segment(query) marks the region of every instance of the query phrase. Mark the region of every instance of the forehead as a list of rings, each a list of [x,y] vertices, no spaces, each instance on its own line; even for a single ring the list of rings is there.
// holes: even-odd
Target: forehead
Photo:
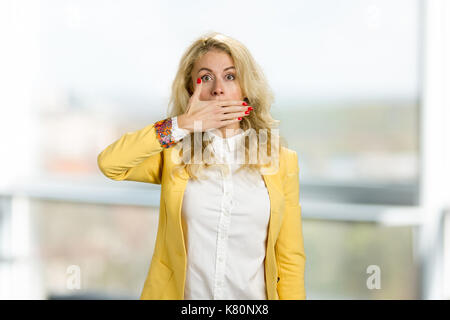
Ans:
[[[210,69],[214,71],[223,71],[223,69],[230,66],[234,66],[233,59],[225,52],[217,50],[211,50],[205,54],[198,59],[197,60],[194,65],[194,71],[204,67]]]

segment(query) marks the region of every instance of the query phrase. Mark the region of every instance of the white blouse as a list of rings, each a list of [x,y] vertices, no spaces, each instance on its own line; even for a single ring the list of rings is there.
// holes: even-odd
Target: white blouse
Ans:
[[[233,162],[232,156],[238,142],[245,137],[245,132],[226,138],[223,138],[210,131],[204,133],[211,138],[214,153],[230,170],[218,167],[211,167],[203,171],[206,175],[206,179],[188,181],[183,198],[182,211],[182,221],[187,253],[187,265],[184,298],[188,300],[204,299],[225,300],[266,300],[265,270],[264,266],[268,225],[270,216],[270,202],[268,192],[261,174],[255,170],[243,170],[236,172],[240,165]],[[183,138],[188,132],[177,127],[177,117],[172,117],[172,136],[177,141]]]

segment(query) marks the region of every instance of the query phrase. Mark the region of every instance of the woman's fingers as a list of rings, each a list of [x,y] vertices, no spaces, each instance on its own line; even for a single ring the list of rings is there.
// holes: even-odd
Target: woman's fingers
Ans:
[[[222,120],[235,119],[239,117],[248,116],[249,114],[250,113],[246,114],[244,110],[243,112],[235,112],[225,113],[220,115],[220,120]]]
[[[202,83],[201,78],[197,78],[197,79],[193,94],[192,93],[191,100],[192,102],[196,102],[199,101],[200,93],[201,93]]]
[[[239,112],[244,112],[248,110],[249,110],[250,107],[248,106],[228,106],[224,107],[220,107],[220,112],[222,113]]]
[[[199,98],[200,98],[201,91],[202,87],[202,82],[201,78],[197,78],[197,80],[195,86],[194,91],[192,95],[189,100],[188,107],[187,105],[186,113],[192,114],[190,113],[195,113],[198,105],[201,102]]]
[[[223,107],[230,106],[246,106],[248,109],[248,106],[246,102],[242,100],[231,100],[227,101],[226,100],[222,101],[214,101],[210,102],[217,106]]]
[[[239,122],[241,117],[248,115],[251,108],[244,100],[232,100],[216,101],[218,100],[201,101],[200,97],[202,89],[202,83],[201,78],[198,78],[195,85],[194,91],[191,97],[190,97],[186,113],[188,115],[189,123],[186,127],[193,127],[193,123],[196,121],[202,121],[205,130],[212,128],[219,123],[219,127],[225,126],[232,123]],[[209,120],[215,120],[212,122]]]

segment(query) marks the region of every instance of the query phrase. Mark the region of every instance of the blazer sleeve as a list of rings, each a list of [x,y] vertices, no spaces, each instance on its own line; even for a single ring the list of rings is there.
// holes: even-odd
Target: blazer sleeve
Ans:
[[[168,118],[154,123],[134,132],[129,132],[122,135],[119,139],[108,146],[98,155],[97,159],[98,167],[105,176],[111,179],[119,181],[124,180],[161,184],[163,162],[164,148],[169,148],[177,142],[172,136],[172,119]]]
[[[277,288],[280,300],[299,300],[306,299],[304,280],[304,274],[306,258],[304,250],[302,229],[301,208],[299,201],[299,170],[297,153],[293,150],[289,150],[287,164],[287,171],[286,171],[284,192],[285,196],[285,206],[282,224],[277,240],[275,249],[277,257],[279,281]]]

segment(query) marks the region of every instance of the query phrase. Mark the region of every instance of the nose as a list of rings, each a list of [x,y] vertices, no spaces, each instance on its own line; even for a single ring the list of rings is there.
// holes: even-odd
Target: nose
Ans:
[[[214,96],[219,96],[224,94],[223,85],[221,81],[219,80],[215,80],[213,85],[211,94]]]

